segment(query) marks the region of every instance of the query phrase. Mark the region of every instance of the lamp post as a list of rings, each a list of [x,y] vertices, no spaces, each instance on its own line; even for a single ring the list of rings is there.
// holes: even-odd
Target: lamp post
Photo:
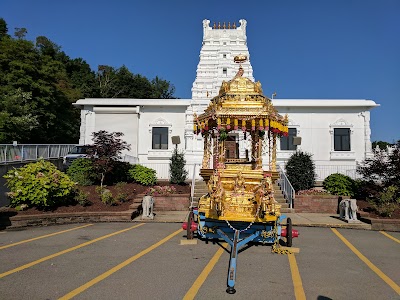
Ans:
[[[172,136],[171,139],[172,140],[172,144],[174,144],[176,148],[175,148],[177,151],[177,148],[180,143],[180,136]]]

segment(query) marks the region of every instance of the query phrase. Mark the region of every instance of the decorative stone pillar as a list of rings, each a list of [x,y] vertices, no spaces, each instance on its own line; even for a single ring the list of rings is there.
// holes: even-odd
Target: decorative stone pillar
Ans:
[[[276,150],[277,144],[276,135],[274,132],[273,137],[273,139],[272,144],[273,142],[272,148],[273,146],[272,153],[272,161],[271,168],[272,166],[271,170],[273,171],[276,171]]]
[[[271,142],[271,134],[269,130],[268,132],[268,160],[269,170],[272,170],[272,151],[271,147],[272,149]]]
[[[260,138],[259,133],[259,131],[256,131],[255,134],[255,138],[257,142],[256,143],[256,163],[256,169],[262,169],[262,138]]]
[[[210,135],[208,132],[204,134],[204,152],[203,157],[202,168],[207,169],[209,168],[210,159],[211,149],[211,144]]]

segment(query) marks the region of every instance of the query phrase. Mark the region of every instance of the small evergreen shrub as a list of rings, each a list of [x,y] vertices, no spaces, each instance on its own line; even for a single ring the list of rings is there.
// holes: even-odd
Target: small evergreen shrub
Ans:
[[[101,194],[101,199],[104,204],[109,205],[115,205],[116,203],[115,199],[114,199],[112,194],[110,190],[108,189],[103,189],[103,190]]]
[[[91,203],[89,199],[88,200],[89,194],[84,192],[85,191],[78,190],[75,194],[74,199],[78,204],[84,207],[87,206],[91,205]]]
[[[105,187],[107,186],[103,185],[104,186],[99,185],[101,186],[96,186],[95,190],[96,192],[99,196],[102,202],[107,205],[115,205],[116,203],[115,199],[114,199],[112,194],[110,190]]]
[[[41,208],[55,207],[65,204],[72,199],[75,188],[75,183],[64,173],[58,170],[56,166],[50,162],[44,160],[40,160],[34,163],[29,163],[22,167],[15,169],[9,171],[4,177],[7,181],[6,184],[10,191],[8,195],[10,199],[10,206],[15,207],[24,204]]]
[[[180,184],[184,184],[187,177],[188,173],[185,168],[186,162],[185,158],[184,157],[184,153],[179,153],[176,147],[170,160],[170,171],[169,169],[170,177],[170,181],[171,183]]]
[[[129,173],[131,179],[136,182],[146,186],[153,185],[155,184],[157,180],[156,175],[156,171],[150,168],[140,165],[137,164],[130,168]]]
[[[298,151],[292,155],[289,159],[286,165],[286,174],[293,187],[295,191],[306,190],[310,189],[314,187],[316,175],[315,172],[315,165],[312,159],[312,155],[301,151]]]
[[[95,172],[93,167],[93,163],[90,159],[84,158],[79,158],[75,160],[74,160],[70,166],[67,170],[67,174],[72,180],[76,182],[80,185],[85,186],[93,185],[98,178],[98,177]]]
[[[120,202],[126,202],[128,199],[128,195],[125,191],[125,188],[127,184],[126,182],[118,182],[115,186],[116,192],[117,190],[116,200]]]
[[[324,189],[328,191],[332,194],[334,195],[347,196],[353,197],[354,195],[355,185],[354,181],[350,177],[343,174],[337,173],[330,175],[324,179],[323,184]]]

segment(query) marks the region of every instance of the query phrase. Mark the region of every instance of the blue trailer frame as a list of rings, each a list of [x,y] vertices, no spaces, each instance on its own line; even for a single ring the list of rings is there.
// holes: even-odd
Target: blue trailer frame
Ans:
[[[227,293],[232,294],[236,292],[235,287],[238,252],[241,248],[250,242],[259,242],[265,244],[273,244],[279,241],[281,237],[282,226],[280,225],[287,216],[284,215],[278,216],[276,222],[256,223],[252,223],[237,221],[231,221],[233,222],[211,219],[207,219],[204,214],[194,210],[193,212],[197,217],[197,232],[198,236],[204,239],[222,239],[228,243],[231,246],[229,266],[227,278]]]

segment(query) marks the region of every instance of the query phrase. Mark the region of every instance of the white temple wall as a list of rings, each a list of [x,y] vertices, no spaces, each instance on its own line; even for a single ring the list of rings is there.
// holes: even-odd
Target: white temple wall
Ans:
[[[356,175],[355,171],[357,164],[367,158],[371,156],[371,148],[369,118],[370,112],[366,111],[364,107],[316,107],[312,108],[308,107],[279,107],[279,103],[277,108],[280,114],[284,114],[288,113],[289,121],[289,128],[297,128],[297,136],[301,137],[301,145],[297,146],[298,149],[312,154],[313,161],[315,162],[318,180],[322,180],[331,173],[341,172],[353,177]],[[348,128],[350,131],[350,151],[334,151],[334,128]],[[278,144],[277,161],[280,165],[284,165],[288,159],[295,151],[281,150],[279,141]],[[364,121],[368,118],[368,122]]]
[[[185,114],[186,106],[146,106],[141,106],[141,111],[139,123],[141,129],[139,133],[138,156],[140,163],[154,164],[161,163],[169,163],[175,145],[172,144],[172,136],[180,136],[180,143],[178,146],[178,150],[183,151],[185,150],[185,141],[184,137],[185,127]],[[164,127],[168,128],[168,149],[152,149],[152,127]]]

